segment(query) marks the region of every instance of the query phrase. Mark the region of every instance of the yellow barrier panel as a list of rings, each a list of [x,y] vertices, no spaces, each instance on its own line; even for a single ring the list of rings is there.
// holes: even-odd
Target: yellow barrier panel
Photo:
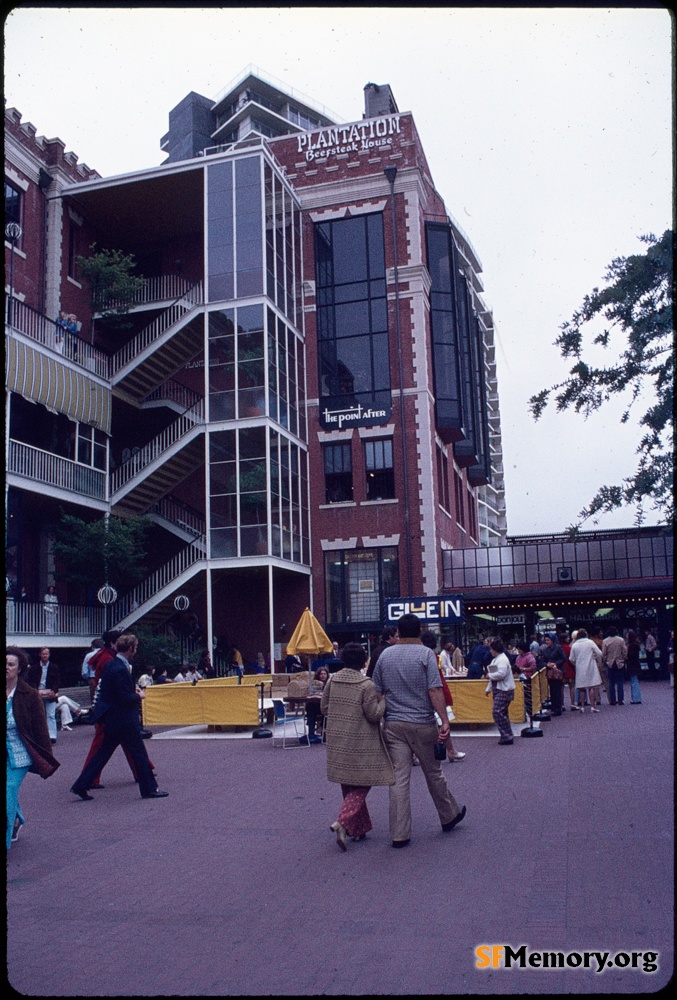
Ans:
[[[491,694],[485,694],[488,680],[448,679],[447,682],[452,694],[455,723],[493,723]],[[526,720],[523,683],[516,680],[515,695],[509,707],[509,718],[511,722],[520,723]],[[539,684],[543,684],[544,694],[547,689],[547,683],[538,676],[544,672],[540,671],[530,681],[532,693],[532,712],[536,713],[541,707],[541,696]]]
[[[184,683],[160,685],[148,687],[143,702],[143,719],[145,725],[212,725],[259,726],[259,689],[252,685],[231,686],[205,681],[195,685]]]

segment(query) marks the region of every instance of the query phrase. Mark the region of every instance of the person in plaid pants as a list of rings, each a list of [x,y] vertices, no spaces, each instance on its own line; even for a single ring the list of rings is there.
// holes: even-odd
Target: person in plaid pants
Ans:
[[[513,743],[512,728],[508,717],[509,706],[514,698],[515,683],[510,662],[504,651],[504,646],[501,638],[497,637],[491,640],[489,646],[492,658],[487,668],[489,683],[486,690],[486,695],[493,694],[493,702],[492,715],[500,734],[499,745],[509,745]]]

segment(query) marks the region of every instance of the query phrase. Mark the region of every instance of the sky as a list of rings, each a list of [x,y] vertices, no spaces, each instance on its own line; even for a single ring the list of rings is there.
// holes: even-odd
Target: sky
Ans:
[[[484,300],[494,314],[509,534],[555,533],[570,526],[601,484],[617,484],[636,468],[637,421],[619,424],[624,403],[619,400],[588,418],[551,407],[536,424],[528,411],[528,397],[565,377],[569,367],[553,344],[561,326],[602,279],[612,258],[643,252],[642,234],[661,235],[672,223],[671,19],[659,5],[633,8],[271,7],[17,7],[5,21],[5,99],[46,138],[60,137],[80,160],[106,177],[156,165],[164,160],[159,143],[168,128],[168,113],[190,90],[213,99],[251,63],[347,122],[362,118],[364,85],[389,83],[400,111],[412,111],[437,190],[475,248],[483,266]],[[587,528],[631,527],[635,514],[628,508],[586,524]],[[591,361],[612,360],[600,348]],[[645,524],[657,523],[648,509]]]

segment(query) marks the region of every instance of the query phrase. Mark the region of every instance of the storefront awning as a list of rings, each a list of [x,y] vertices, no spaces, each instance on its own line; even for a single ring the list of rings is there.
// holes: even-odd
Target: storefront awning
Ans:
[[[13,337],[6,337],[6,384],[8,389],[44,406],[53,411],[67,415],[70,419],[97,427],[105,433],[110,435],[111,411],[111,392],[108,386],[26,343]]]

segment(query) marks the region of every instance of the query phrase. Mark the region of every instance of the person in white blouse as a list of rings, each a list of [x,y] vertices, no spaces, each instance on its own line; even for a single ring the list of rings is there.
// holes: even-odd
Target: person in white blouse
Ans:
[[[452,641],[448,640],[443,640],[442,649],[440,655],[440,662],[445,678],[460,677],[464,677],[467,673],[462,652]]]
[[[513,735],[508,713],[510,704],[514,698],[515,683],[510,662],[504,651],[504,646],[500,637],[492,638],[489,645],[492,659],[487,668],[489,682],[486,689],[486,695],[493,694],[492,716],[500,734],[499,745],[509,745],[513,743]]]

